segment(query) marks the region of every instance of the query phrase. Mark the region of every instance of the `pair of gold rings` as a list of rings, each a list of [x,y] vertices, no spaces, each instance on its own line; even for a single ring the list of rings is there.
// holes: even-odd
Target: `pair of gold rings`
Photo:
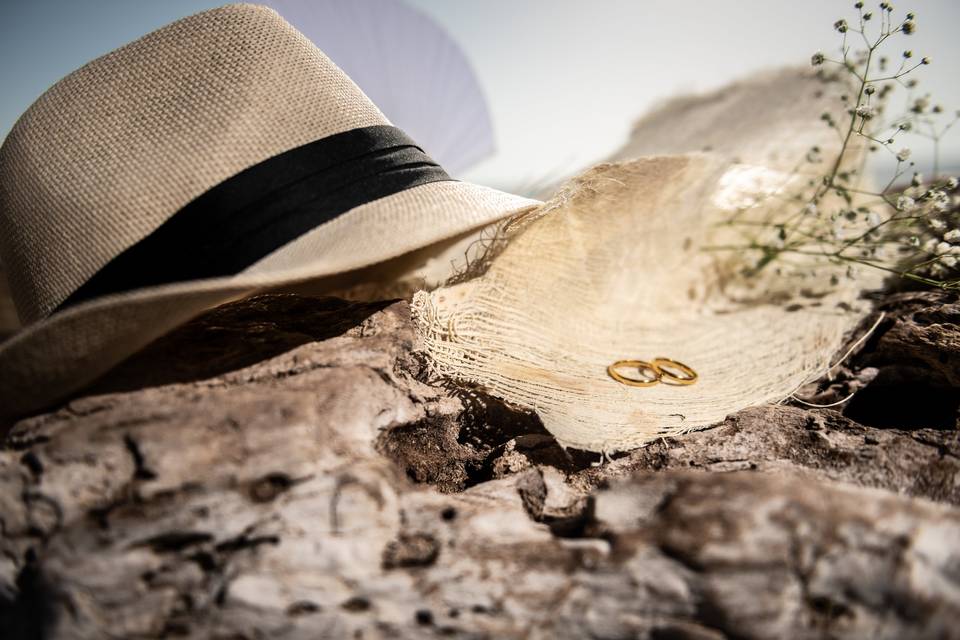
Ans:
[[[693,385],[698,379],[698,374],[689,366],[669,358],[657,357],[651,361],[633,360],[620,360],[607,367],[607,374],[616,381],[629,386],[640,387],[649,387],[661,383],[680,386]],[[640,378],[627,377],[620,373],[620,369],[626,368],[635,370]]]

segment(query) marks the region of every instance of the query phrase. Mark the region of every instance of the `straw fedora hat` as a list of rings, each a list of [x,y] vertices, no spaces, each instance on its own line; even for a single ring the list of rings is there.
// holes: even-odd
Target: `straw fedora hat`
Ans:
[[[818,175],[801,161],[812,145],[818,145],[827,159],[840,148],[834,132],[818,119],[825,110],[842,118],[841,86],[797,70],[780,70],[711,93],[672,101],[638,122],[629,142],[614,157],[620,162],[597,165],[572,181],[542,207],[505,223],[489,251],[451,284],[416,294],[411,309],[435,375],[466,383],[535,413],[563,446],[606,453],[634,448],[652,440],[716,424],[735,411],[762,403],[781,401],[828,371],[846,333],[854,328],[868,309],[860,290],[880,286],[879,270],[864,270],[849,279],[845,266],[796,257],[746,277],[742,268],[756,263],[756,254],[707,250],[737,242],[738,228],[725,224],[735,214],[742,223],[766,221],[790,204],[786,197]],[[694,384],[627,385],[610,374],[609,365],[622,360],[652,361],[662,356],[688,366],[698,377]],[[641,381],[652,376],[633,367],[625,376]],[[692,376],[673,366],[676,383]]]
[[[372,102],[323,53],[270,9],[242,4],[222,7],[175,22],[80,68],[54,85],[19,119],[0,149],[0,254],[23,329],[0,346],[0,417],[7,419],[34,412],[78,390],[145,345],[210,306],[276,286],[315,280],[323,291],[371,277],[386,281],[428,261],[439,251],[481,227],[539,203],[451,178],[401,131],[392,126]]]

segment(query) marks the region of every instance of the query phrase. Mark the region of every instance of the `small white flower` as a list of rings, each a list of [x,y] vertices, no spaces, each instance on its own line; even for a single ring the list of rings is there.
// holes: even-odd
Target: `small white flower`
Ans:
[[[940,231],[945,230],[946,226],[945,222],[939,219],[931,218],[928,222],[929,226],[936,231]]]
[[[958,262],[957,258],[951,255],[946,255],[941,257],[941,262],[948,267],[952,268],[956,266]]]
[[[816,66],[822,65],[825,60],[825,56],[822,52],[818,51],[812,55],[811,60],[811,65]]]
[[[928,192],[927,196],[932,201],[935,208],[939,211],[943,212],[948,210],[951,204],[949,196],[943,190],[935,189]]]
[[[934,253],[937,245],[938,244],[936,239],[929,239],[923,243],[923,250],[928,253]]]
[[[945,241],[952,242],[957,242],[960,238],[960,229],[953,229],[945,233],[943,237]]]
[[[882,219],[879,213],[875,211],[870,211],[867,215],[867,224],[871,227],[876,227],[881,223]]]
[[[951,245],[946,242],[941,242],[937,244],[934,252],[938,254],[948,254],[951,248]]]
[[[955,177],[951,177],[946,181],[945,186],[948,190],[955,190],[958,186],[958,179]]]
[[[856,114],[865,120],[873,118],[875,114],[875,111],[872,107],[865,105],[856,108]]]
[[[908,196],[900,196],[897,201],[897,209],[900,211],[910,211],[916,208],[916,203],[914,199]]]
[[[908,148],[902,148],[896,155],[897,160],[901,162],[906,162],[910,157],[912,151]]]

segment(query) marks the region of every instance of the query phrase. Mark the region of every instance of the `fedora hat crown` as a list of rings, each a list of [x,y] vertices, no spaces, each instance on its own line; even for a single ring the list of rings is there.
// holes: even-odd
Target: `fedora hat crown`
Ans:
[[[0,148],[0,255],[23,327],[0,345],[0,424],[69,397],[154,340],[207,309],[252,293],[306,286],[312,293],[388,297],[435,285],[449,277],[453,262],[489,225],[537,206],[540,202],[452,178],[407,135],[396,127],[324,53],[270,8],[236,3],[184,18],[93,61],[59,81],[22,115]],[[442,108],[468,108],[456,94]]]
[[[335,64],[272,10],[256,5],[230,5],[180,20],[83,66],[54,85],[19,119],[0,149],[0,252],[20,318],[26,325],[45,317],[116,256],[149,235],[192,200],[237,173],[288,150],[352,129],[390,124],[383,114]]]

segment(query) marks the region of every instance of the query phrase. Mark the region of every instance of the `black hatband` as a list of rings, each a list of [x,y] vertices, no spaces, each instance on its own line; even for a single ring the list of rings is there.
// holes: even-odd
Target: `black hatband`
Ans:
[[[66,299],[57,310],[100,296],[169,283],[234,275],[310,230],[358,206],[427,183],[452,180],[441,167],[432,161],[406,134],[392,126],[370,126],[336,134],[276,155],[227,179],[190,202],[149,235],[116,256]]]

